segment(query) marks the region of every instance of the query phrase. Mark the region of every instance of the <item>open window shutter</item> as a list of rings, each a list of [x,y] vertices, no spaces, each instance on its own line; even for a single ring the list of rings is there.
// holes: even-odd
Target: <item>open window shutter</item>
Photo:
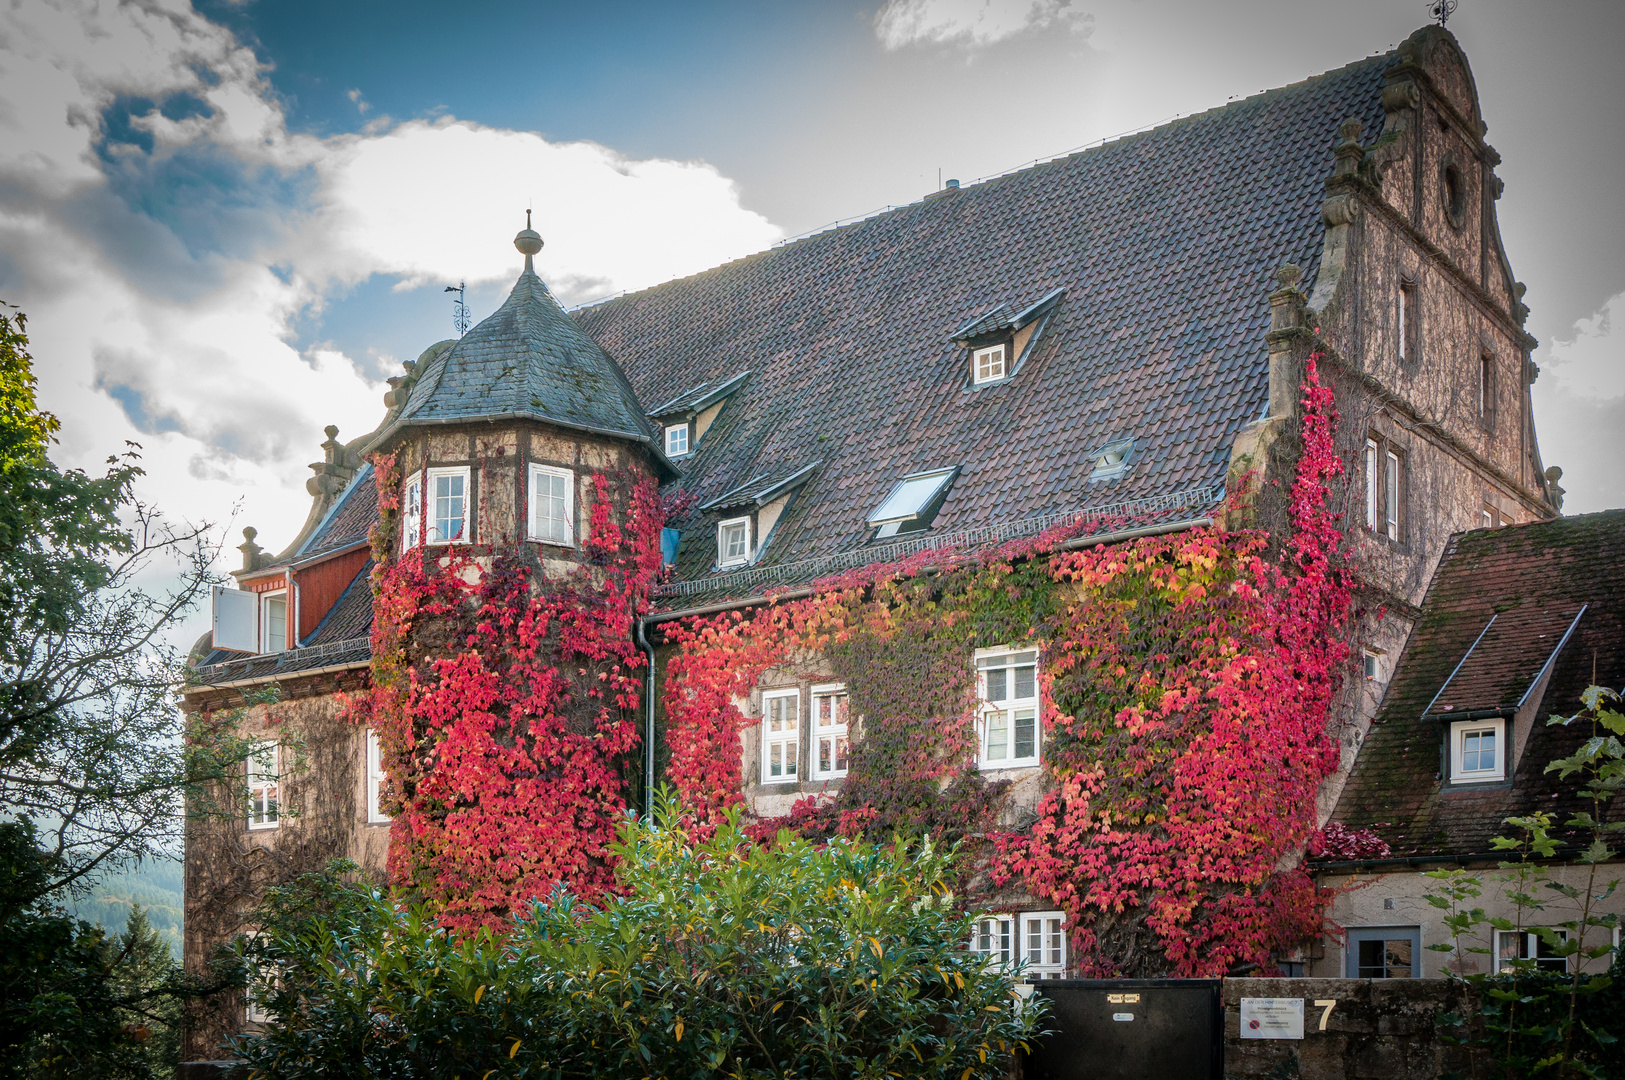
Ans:
[[[258,596],[254,592],[217,586],[212,589],[213,599],[212,641],[214,648],[254,653],[258,651]]]

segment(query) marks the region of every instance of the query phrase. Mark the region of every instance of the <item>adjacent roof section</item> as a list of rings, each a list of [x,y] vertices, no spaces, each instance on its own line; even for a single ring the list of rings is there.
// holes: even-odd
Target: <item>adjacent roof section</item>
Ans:
[[[565,313],[528,265],[502,306],[419,372],[402,412],[385,434],[406,426],[502,418],[529,418],[575,429],[652,443],[653,435],[637,396],[614,360]]]
[[[750,371],[746,370],[724,379],[707,382],[682,393],[649,412],[649,416],[656,419],[695,415],[738,389],[750,375]]]
[[[703,505],[700,509],[707,511],[716,510],[730,510],[745,507],[760,507],[805,483],[819,469],[819,463],[813,462],[797,468],[783,469],[759,475]]]
[[[951,341],[969,341],[1018,330],[1046,314],[1064,297],[1066,290],[1062,287],[1053,290],[1036,302],[1019,311],[1013,310],[1008,303],[1001,303],[989,311],[967,322],[951,335]]]
[[[675,584],[770,575],[780,565],[822,566],[880,559],[867,519],[900,478],[955,462],[964,466],[926,536],[1010,535],[1010,524],[1222,486],[1235,433],[1261,415],[1268,400],[1268,299],[1275,269],[1290,261],[1315,272],[1324,238],[1321,210],[1339,124],[1350,115],[1381,131],[1383,74],[1395,57],[1379,57],[1062,159],[948,193],[575,313],[582,328],[620,361],[642,401],[669,402],[748,368],[751,373],[684,464],[683,484],[705,505],[756,477],[819,460],[823,465],[778,524],[771,551],[748,571],[714,573],[715,517],[693,512],[685,519]],[[949,337],[976,319],[1053,296],[1056,302],[1020,370],[1005,381],[972,387],[966,348]],[[1091,483],[1099,447],[1133,438],[1133,457],[1119,475]]]
[[[1544,725],[1550,714],[1571,715],[1581,708],[1580,693],[1594,681],[1618,689],[1625,684],[1625,509],[1457,535],[1447,547],[1423,604],[1423,610],[1333,816],[1351,827],[1371,827],[1387,840],[1396,856],[1469,855],[1489,852],[1491,839],[1505,831],[1504,818],[1543,809],[1565,818],[1580,807],[1573,785],[1543,771],[1548,761],[1571,752],[1591,732]],[[1534,686],[1540,702],[1529,701],[1534,721],[1508,741],[1515,747],[1526,738],[1510,785],[1453,790],[1440,776],[1442,743],[1451,717],[1513,710]],[[1549,664],[1552,673],[1541,691],[1539,678]]]

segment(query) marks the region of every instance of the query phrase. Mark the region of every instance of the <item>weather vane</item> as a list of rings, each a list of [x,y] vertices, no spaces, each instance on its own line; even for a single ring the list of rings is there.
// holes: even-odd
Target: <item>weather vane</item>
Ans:
[[[1456,10],[1459,0],[1433,0],[1429,5],[1429,14],[1442,28],[1450,17]]]
[[[469,310],[464,300],[466,282],[460,282],[458,286],[446,286],[444,292],[458,294],[453,309],[453,325],[460,337],[470,327],[470,319]]]

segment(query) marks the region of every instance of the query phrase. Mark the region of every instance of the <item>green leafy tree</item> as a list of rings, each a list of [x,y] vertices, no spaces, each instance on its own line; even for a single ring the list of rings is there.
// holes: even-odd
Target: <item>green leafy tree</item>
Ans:
[[[1543,812],[1505,820],[1518,834],[1493,840],[1494,848],[1517,856],[1500,864],[1499,891],[1514,909],[1514,918],[1488,917],[1482,907],[1466,905],[1483,893],[1484,879],[1459,868],[1425,874],[1441,884],[1427,899],[1444,914],[1452,941],[1427,947],[1456,955],[1453,973],[1473,986],[1480,1000],[1475,1032],[1464,1016],[1452,1015],[1447,1021],[1463,1032],[1453,1039],[1492,1056],[1496,1075],[1507,1077],[1625,1077],[1625,1047],[1618,1034],[1625,998],[1620,959],[1612,942],[1619,916],[1599,909],[1618,889],[1620,879],[1604,877],[1604,869],[1620,855],[1611,840],[1625,829],[1625,821],[1609,821],[1610,810],[1625,789],[1625,719],[1619,709],[1620,695],[1607,688],[1592,685],[1582,695],[1583,710],[1570,717],[1551,716],[1547,726],[1590,725],[1590,734],[1575,752],[1547,763],[1544,770],[1574,783],[1587,806],[1562,823],[1585,844],[1567,858],[1585,869],[1584,885],[1561,879],[1534,860],[1557,858],[1561,847],[1553,816]],[[1535,957],[1502,960],[1498,973],[1466,975],[1468,953],[1486,954],[1491,950],[1466,944],[1476,936],[1497,931],[1537,935],[1546,956],[1564,959],[1566,971],[1541,970]],[[1567,911],[1571,917],[1529,926],[1527,920],[1534,912]],[[1607,971],[1594,971],[1594,962],[1614,955]]]
[[[963,948],[971,923],[950,894],[956,852],[931,847],[835,840],[822,846],[784,832],[767,844],[752,843],[732,816],[707,839],[695,840],[668,800],[653,822],[628,822],[619,833],[616,895],[594,908],[561,891],[496,933],[452,937],[421,907],[407,909],[369,887],[347,881],[353,865],[341,864],[272,892],[258,918],[261,931],[240,944],[243,978],[271,1021],[262,1032],[239,1040],[236,1050],[264,1080],[312,1077],[548,1076],[553,1077],[935,1077],[990,1080],[1007,1072],[1015,1049],[1040,1030],[1044,1004],[1014,994],[1017,972],[992,966]]]
[[[171,526],[133,493],[140,470],[133,445],[98,476],[58,468],[48,456],[60,422],[39,408],[24,316],[0,304],[0,883],[0,1069],[28,1076],[146,1077],[167,1054],[172,1027],[165,1019],[179,985],[158,968],[148,929],[138,920],[117,940],[67,914],[66,902],[85,895],[102,874],[177,851],[185,794],[210,792],[218,781],[236,776],[249,745],[226,727],[199,728],[188,735],[174,701],[182,660],[165,637],[216,582],[208,528]],[[170,588],[156,592],[136,586],[141,576],[168,577]]]

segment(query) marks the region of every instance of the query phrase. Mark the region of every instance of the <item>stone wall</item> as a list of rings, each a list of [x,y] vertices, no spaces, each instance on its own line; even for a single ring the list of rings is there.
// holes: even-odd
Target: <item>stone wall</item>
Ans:
[[[1439,1016],[1463,1008],[1463,993],[1458,984],[1441,980],[1281,979],[1230,979],[1223,982],[1225,1077],[1276,1080],[1432,1080],[1450,1071],[1470,1075],[1465,1051],[1441,1041]],[[1240,1004],[1243,998],[1302,998],[1306,1002],[1303,1040],[1241,1039]],[[1320,1029],[1325,1006],[1315,1006],[1315,1001],[1336,1001]]]

